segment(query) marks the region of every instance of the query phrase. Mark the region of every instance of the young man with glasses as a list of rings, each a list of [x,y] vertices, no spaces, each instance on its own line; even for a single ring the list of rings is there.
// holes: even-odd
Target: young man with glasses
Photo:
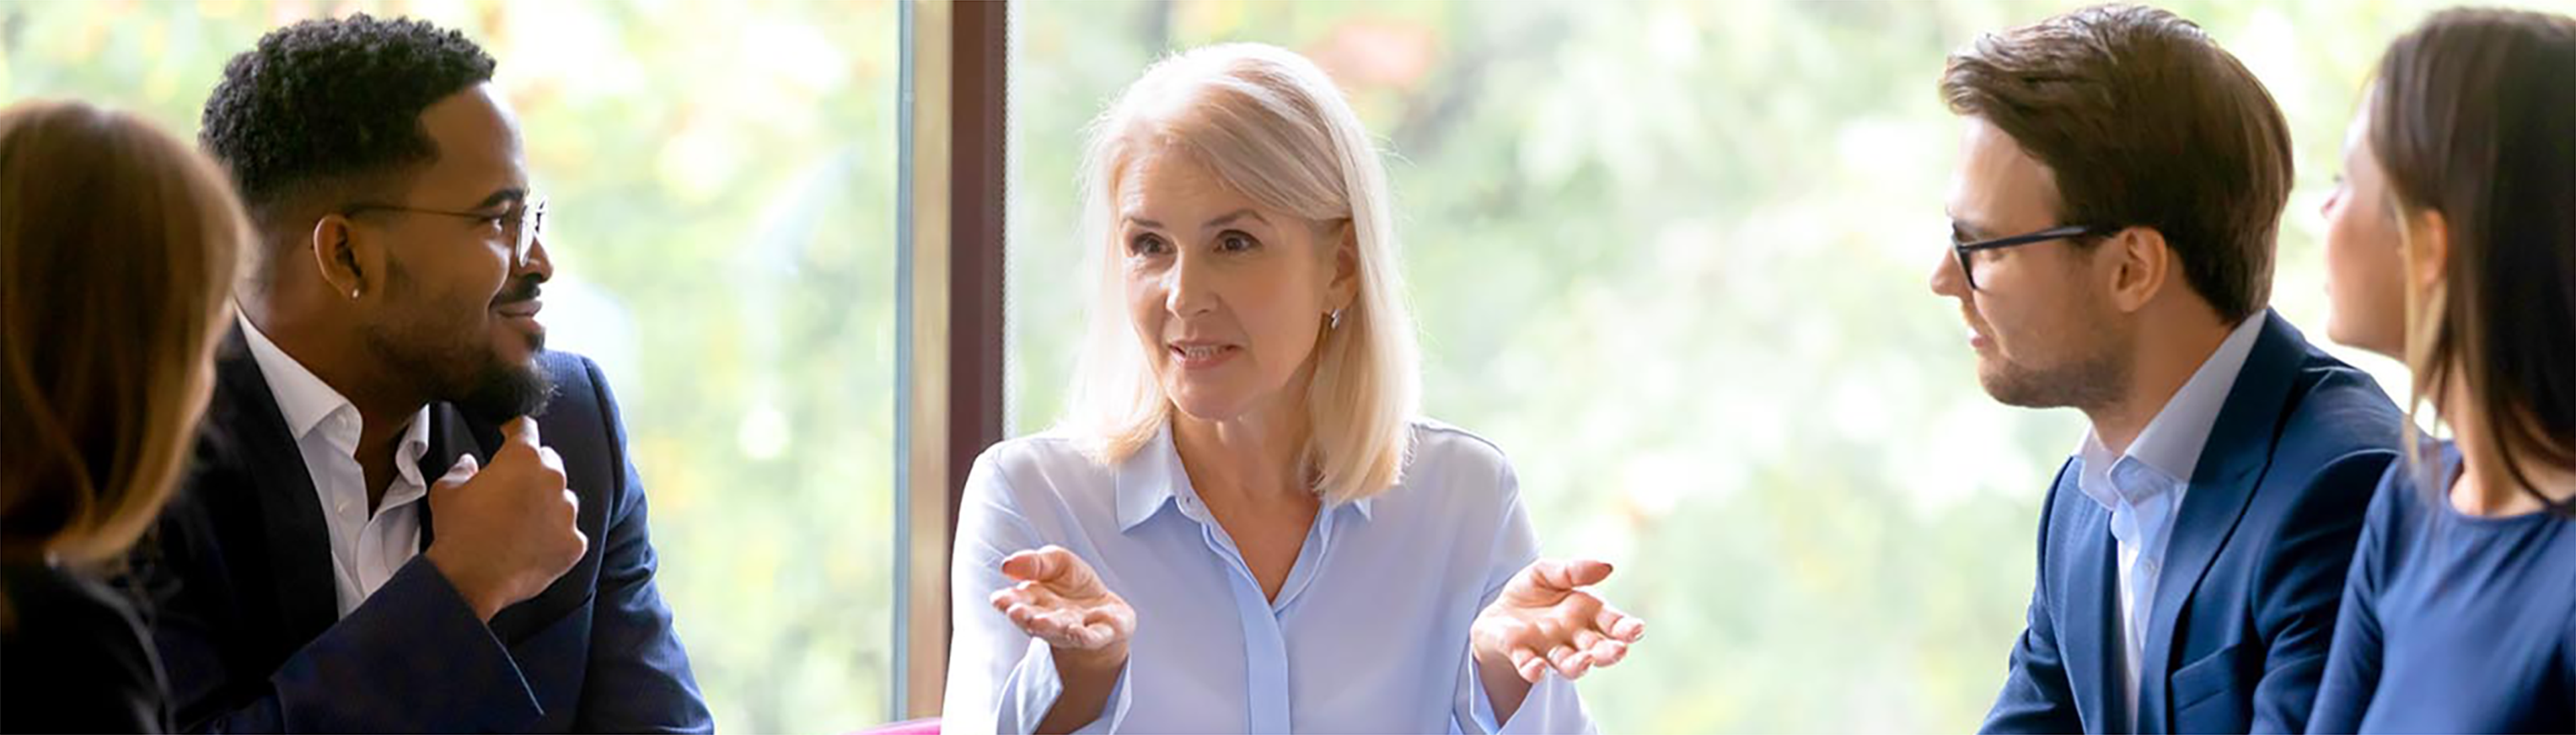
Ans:
[[[643,490],[627,452],[616,406],[597,367],[581,356],[544,352],[539,293],[553,271],[544,246],[545,203],[532,192],[516,120],[491,80],[495,62],[464,35],[422,22],[354,16],[280,28],[231,61],[205,108],[200,142],[226,168],[251,214],[263,258],[237,293],[240,322],[221,355],[195,470],[131,565],[173,693],[174,721],[186,731],[306,731],[705,732],[713,727],[656,584]]]
[[[2094,6],[1979,39],[1950,57],[1939,89],[1966,129],[1948,209],[1953,231],[1930,282],[1933,291],[1959,304],[1983,388],[2007,405],[2081,409],[2091,427],[2056,475],[2042,508],[2035,587],[2002,691],[1982,729],[1989,732],[2301,732],[2324,666],[2345,571],[2370,492],[2396,455],[2402,417],[2369,376],[2318,351],[2267,305],[2277,225],[2292,181],[2288,131],[2276,104],[2253,75],[2191,23],[2152,7]]]

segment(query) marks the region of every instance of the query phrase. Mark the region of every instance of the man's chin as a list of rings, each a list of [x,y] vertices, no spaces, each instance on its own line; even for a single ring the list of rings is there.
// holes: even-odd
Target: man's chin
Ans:
[[[1999,357],[1981,356],[1977,369],[1979,384],[1994,400],[2005,405],[2026,408],[2055,408],[2064,404],[2055,401],[2037,386],[2040,380],[2023,370],[2001,362]]]
[[[2114,357],[2107,356],[2046,369],[2035,369],[1994,356],[1980,359],[1977,374],[1983,388],[1998,402],[2024,408],[2076,408],[2089,410],[2119,400],[2128,385],[2129,375],[2126,365]]]
[[[500,423],[522,416],[541,415],[553,396],[555,387],[534,351],[523,360],[516,362],[496,361],[478,374],[464,395],[456,397],[452,402],[470,417],[490,423]]]
[[[541,326],[532,330],[523,330],[506,324],[494,329],[491,342],[495,356],[503,362],[511,364],[524,363],[536,369],[539,357],[545,350],[546,334]]]

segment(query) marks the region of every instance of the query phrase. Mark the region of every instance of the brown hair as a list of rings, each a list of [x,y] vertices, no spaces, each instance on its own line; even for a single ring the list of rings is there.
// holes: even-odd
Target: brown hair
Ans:
[[[2292,163],[2287,125],[2274,99],[2249,71],[2194,24],[2160,9],[2129,5],[2086,7],[2019,28],[1985,35],[1950,56],[1939,87],[1952,112],[1987,119],[2054,172],[2060,191],[2059,215],[2070,225],[2155,228],[2175,251],[2188,284],[2230,324],[2251,316],[2268,303],[2275,236],[2291,185]]]
[[[99,565],[115,559],[148,527],[169,495],[211,388],[211,360],[248,230],[228,183],[204,156],[138,118],[76,102],[28,102],[0,111],[0,443],[10,455],[0,466],[0,559],[21,563],[54,558],[68,564]]]
[[[2546,13],[2489,9],[2456,9],[2440,12],[2393,43],[2379,65],[2369,132],[2369,147],[2383,168],[2399,213],[2441,212],[2449,246],[2445,281],[2420,304],[2410,304],[2407,361],[2414,374],[2415,405],[2457,376],[2461,392],[2450,398],[2476,406],[2470,418],[2489,439],[2470,461],[2497,469],[2556,513],[2576,516],[2576,501],[2553,503],[2522,472],[2524,458],[2563,468],[2576,468],[2576,87],[2566,76],[2576,69],[2576,18]]]

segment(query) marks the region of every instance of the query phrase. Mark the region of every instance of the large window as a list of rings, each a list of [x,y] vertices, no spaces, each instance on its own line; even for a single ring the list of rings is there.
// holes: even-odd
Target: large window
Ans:
[[[226,60],[273,27],[318,14],[416,15],[467,32],[499,60],[497,82],[519,114],[534,176],[552,200],[547,243],[558,271],[547,292],[550,347],[596,357],[624,405],[632,456],[648,488],[662,587],[716,720],[730,732],[837,732],[888,719],[892,670],[894,369],[899,9],[895,2],[600,1],[445,3],[43,2],[0,5],[4,98],[71,96],[141,111],[187,137]]]
[[[2072,5],[2030,2],[1540,1],[1520,2],[1032,2],[1016,5],[1012,28],[1009,378],[1013,432],[1039,431],[1057,417],[1079,330],[1074,172],[1083,124],[1147,64],[1170,50],[1229,40],[1269,41],[1307,54],[1335,74],[1392,157],[1400,240],[1426,347],[1428,412],[1494,440],[1512,456],[1548,553],[1604,556],[1620,566],[1607,592],[1652,622],[1650,636],[1625,665],[1586,679],[1585,696],[1606,732],[1957,731],[1975,726],[1994,697],[2029,595],[2037,501],[2083,430],[2079,415],[2001,408],[1977,388],[1955,303],[1928,293],[1929,271],[1947,255],[1942,207],[1958,129],[1934,92],[1944,55],[1980,32],[2035,20]],[[2339,165],[2337,151],[2359,86],[2380,49],[2428,3],[2162,3],[2202,24],[2262,76],[2286,109],[2297,139],[2298,188],[2285,221],[2274,304],[2319,340],[2324,313],[2316,209]],[[2387,361],[2346,356],[2395,376]]]
[[[1780,0],[1023,1],[1008,5],[1008,37],[963,33],[928,46],[955,60],[903,59],[910,18],[972,16],[941,0],[747,0],[0,2],[0,99],[73,96],[140,111],[187,136],[225,61],[272,27],[321,14],[417,15],[467,32],[500,59],[499,84],[520,115],[533,170],[551,198],[550,346],[597,357],[625,407],[633,457],[649,490],[663,587],[718,723],[729,732],[842,732],[906,716],[939,689],[935,651],[898,652],[897,639],[937,640],[940,615],[898,619],[899,589],[936,611],[946,577],[906,576],[900,560],[945,548],[938,508],[898,517],[898,461],[916,504],[964,480],[925,469],[981,446],[905,431],[999,421],[1009,435],[1040,431],[1058,417],[1081,329],[1074,186],[1083,125],[1148,63],[1173,50],[1227,40],[1267,41],[1310,55],[1336,76],[1391,156],[1403,260],[1425,343],[1428,412],[1497,441],[1512,457],[1548,554],[1602,556],[1620,566],[1607,592],[1653,626],[1629,662],[1585,680],[1585,698],[1606,732],[1956,731],[1974,726],[1992,701],[2030,592],[2034,523],[2044,485],[2082,432],[2080,416],[1999,407],[1977,387],[1955,305],[1927,292],[1928,274],[1947,255],[1942,207],[1958,129],[1933,92],[1944,54],[1980,34],[2071,8],[2069,0],[1811,3]],[[2285,219],[2273,303],[2318,339],[2325,314],[2317,216],[2360,85],[2386,41],[2444,0],[2217,2],[2160,3],[2201,23],[2259,74],[2286,109],[2297,144],[2298,184]],[[934,221],[938,259],[1004,255],[1001,331],[920,304],[995,296],[918,290],[938,278],[905,279],[905,206],[950,207],[970,224],[1001,190],[1005,243]],[[1002,348],[1004,402],[960,401],[958,372],[906,352],[903,337]],[[1004,185],[941,175],[943,146],[998,109],[1007,111]],[[1006,99],[948,78],[958,59],[1003,61]],[[918,98],[974,113],[917,115],[899,92],[908,69]],[[2403,394],[2389,361],[2342,352]]]

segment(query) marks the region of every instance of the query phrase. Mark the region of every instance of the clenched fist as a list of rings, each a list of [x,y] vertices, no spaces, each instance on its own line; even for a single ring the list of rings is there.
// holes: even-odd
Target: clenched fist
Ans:
[[[536,596],[579,562],[589,541],[577,527],[578,498],[569,489],[559,455],[541,444],[535,420],[523,416],[504,426],[505,440],[488,467],[479,467],[471,453],[461,458],[456,467],[432,486],[427,497],[435,527],[434,541],[424,554],[487,623],[502,608]]]

